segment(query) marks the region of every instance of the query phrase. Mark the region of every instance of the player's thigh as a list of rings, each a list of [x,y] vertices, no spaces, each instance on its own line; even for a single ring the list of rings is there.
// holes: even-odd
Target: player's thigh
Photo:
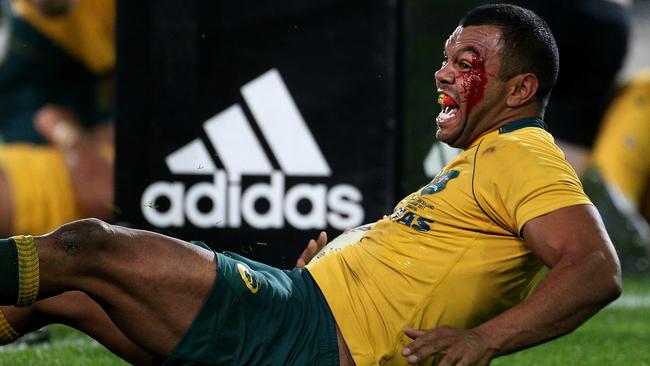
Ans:
[[[116,311],[109,313],[118,326],[126,332],[133,339],[137,339],[144,348],[157,355],[168,355],[187,331],[212,287],[216,277],[216,264],[213,252],[184,241],[154,233],[142,231],[129,231],[129,259],[123,259],[130,264],[117,264],[112,268],[124,268],[124,275],[107,274],[116,278],[116,282],[124,284],[127,292],[117,300],[124,302],[114,304],[121,309],[133,309],[138,311]],[[158,341],[152,341],[152,334],[160,335]]]
[[[213,252],[184,241],[155,233],[110,225],[98,220],[87,219],[67,224],[39,239],[40,245],[43,289],[54,293],[68,287],[86,292],[102,306],[120,330],[146,350],[158,355],[166,355],[185,333],[211,288],[216,275],[216,266]]]

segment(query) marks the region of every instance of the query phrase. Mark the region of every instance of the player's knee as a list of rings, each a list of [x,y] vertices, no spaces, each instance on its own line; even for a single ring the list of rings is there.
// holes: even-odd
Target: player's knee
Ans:
[[[101,220],[93,218],[89,218],[76,221],[63,225],[53,232],[47,235],[53,238],[58,247],[63,250],[66,255],[73,256],[81,255],[100,251],[110,245],[115,238],[114,231],[111,225]]]
[[[84,219],[61,226],[57,230],[42,237],[22,236],[15,236],[9,239],[0,240],[0,304],[7,305],[28,306],[32,304],[38,299],[41,292],[48,294],[54,294],[73,284],[73,280],[79,280],[85,276],[97,274],[102,267],[102,259],[109,257],[104,253],[111,253],[104,249],[112,246],[115,241],[112,226],[100,220],[94,219]]]

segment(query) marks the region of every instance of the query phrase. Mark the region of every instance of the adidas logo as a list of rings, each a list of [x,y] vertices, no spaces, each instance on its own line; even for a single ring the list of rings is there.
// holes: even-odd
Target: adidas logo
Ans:
[[[333,173],[277,70],[273,69],[241,87],[241,93],[279,168],[275,169],[240,105],[233,105],[204,122],[203,128],[223,167],[218,167],[202,139],[197,138],[166,157],[165,163],[172,174],[210,176],[213,180],[200,182],[187,187],[184,182],[155,181],[144,190],[141,199],[143,217],[151,224],[160,228],[184,226],[187,220],[196,227],[203,228],[219,227],[238,228],[245,224],[257,229],[279,229],[289,225],[297,229],[323,229],[329,226],[341,230],[360,225],[363,221],[362,195],[358,188],[349,184],[339,184],[329,187],[325,184],[299,183],[288,187],[286,177],[330,177]],[[247,176],[268,176],[270,181],[247,184]],[[162,212],[154,203],[164,196],[169,202],[169,207]],[[211,200],[211,207],[207,210],[199,208],[199,200]],[[308,201],[307,210],[298,206]]]

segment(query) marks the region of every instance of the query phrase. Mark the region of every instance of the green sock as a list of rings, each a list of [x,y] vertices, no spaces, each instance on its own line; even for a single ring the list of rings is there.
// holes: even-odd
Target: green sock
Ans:
[[[19,281],[18,268],[18,258],[16,244],[13,239],[0,239],[0,305],[15,305],[18,298]]]

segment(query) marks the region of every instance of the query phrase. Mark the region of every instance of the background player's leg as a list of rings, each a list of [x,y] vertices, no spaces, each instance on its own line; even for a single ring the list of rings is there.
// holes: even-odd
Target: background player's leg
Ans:
[[[50,324],[63,324],[77,329],[87,334],[99,342],[112,352],[132,364],[137,365],[152,365],[153,357],[129,340],[114,324],[103,309],[89,297],[80,291],[69,291],[53,297],[38,301],[30,306],[26,307],[2,306],[0,309],[11,327],[20,335],[34,331]]]
[[[35,127],[47,141],[58,147],[63,151],[74,190],[77,203],[84,213],[84,217],[96,217],[105,220],[111,220],[113,215],[113,167],[112,158],[102,153],[102,149],[108,145],[112,146],[112,135],[109,131],[98,138],[81,128],[81,124],[73,113],[62,108],[52,105],[48,105],[41,108],[35,116],[34,121]],[[104,130],[112,131],[111,127]]]
[[[121,331],[136,344],[154,355],[167,356],[185,333],[212,287],[216,274],[215,253],[186,242],[150,232],[128,229],[110,225],[95,219],[87,219],[64,225],[52,233],[35,238],[39,256],[40,272],[40,299],[56,295],[74,289],[83,291],[102,307]]]

